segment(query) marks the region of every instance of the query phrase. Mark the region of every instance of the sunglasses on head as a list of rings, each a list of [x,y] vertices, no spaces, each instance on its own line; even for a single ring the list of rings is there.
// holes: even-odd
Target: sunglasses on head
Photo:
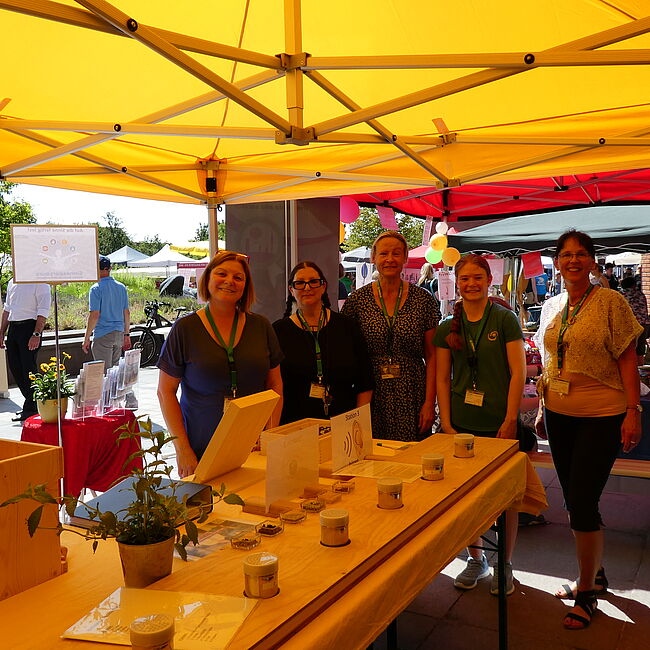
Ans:
[[[319,278],[315,278],[308,281],[297,280],[290,283],[291,287],[297,290],[304,290],[307,284],[311,288],[318,288],[324,284],[324,280]]]

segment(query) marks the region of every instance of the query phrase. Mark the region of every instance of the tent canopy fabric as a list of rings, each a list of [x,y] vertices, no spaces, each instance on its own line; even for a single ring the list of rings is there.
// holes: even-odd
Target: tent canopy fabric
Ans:
[[[342,260],[345,262],[369,262],[371,254],[371,247],[360,246],[347,252],[342,255]]]
[[[0,0],[2,27],[3,93],[0,99],[0,176],[10,181],[154,199],[213,205],[409,190],[414,193],[458,186],[650,168],[650,64],[650,18],[647,3],[636,0],[546,0],[542,3],[481,0],[442,4],[423,0],[330,0],[327,4],[294,0],[231,0],[190,4],[169,0],[64,0]]]
[[[179,262],[191,262],[195,260],[175,251],[170,250],[169,244],[166,244],[163,248],[154,255],[138,261],[130,262],[127,266],[134,267],[166,267],[175,266]]]
[[[450,235],[448,239],[449,246],[457,248],[460,252],[490,253],[513,256],[528,252],[537,251],[552,255],[555,251],[555,243],[562,233],[572,228],[585,232],[593,238],[597,251],[603,254],[613,252],[650,252],[650,206],[627,206],[605,207],[597,207],[515,217],[498,221],[472,229],[456,235]]]
[[[184,255],[204,255],[209,254],[209,241],[189,241],[170,245],[170,250],[175,251]],[[221,240],[218,240],[218,246],[219,250],[223,250],[226,246],[225,241]]]
[[[110,260],[112,264],[124,264],[145,259],[149,256],[127,245],[126,245],[107,256]]]

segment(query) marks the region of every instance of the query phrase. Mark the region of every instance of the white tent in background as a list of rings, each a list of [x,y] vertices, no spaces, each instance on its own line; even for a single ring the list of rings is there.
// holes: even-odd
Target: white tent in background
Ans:
[[[614,255],[610,255],[605,258],[607,263],[612,263],[619,266],[633,265],[637,265],[641,264],[641,257],[642,257],[640,253],[630,252],[629,251]]]
[[[170,245],[166,244],[163,248],[154,255],[141,260],[127,263],[129,267],[175,267],[178,262],[190,262],[195,260],[170,249]]]
[[[149,256],[127,245],[106,256],[110,259],[112,264],[126,264],[126,263],[138,261],[146,259]]]

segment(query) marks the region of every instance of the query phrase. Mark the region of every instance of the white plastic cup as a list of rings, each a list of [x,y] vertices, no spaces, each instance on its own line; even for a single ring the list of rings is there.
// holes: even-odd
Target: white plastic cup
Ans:
[[[444,456],[439,454],[424,454],[422,457],[422,478],[425,480],[436,481],[444,478]]]
[[[469,458],[474,456],[474,435],[466,433],[459,433],[454,435],[454,456],[461,458]]]

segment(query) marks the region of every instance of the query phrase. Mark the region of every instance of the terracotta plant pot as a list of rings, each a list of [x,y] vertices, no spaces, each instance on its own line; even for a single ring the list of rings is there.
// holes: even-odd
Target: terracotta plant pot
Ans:
[[[50,399],[45,401],[37,400],[37,410],[43,422],[50,423],[57,423],[57,415],[58,399]],[[68,397],[63,397],[61,400],[61,418],[63,419],[67,411],[68,401]]]
[[[173,554],[175,538],[172,537],[159,543],[144,545],[131,545],[118,542],[120,556],[126,587],[142,588],[170,574],[172,569]]]

